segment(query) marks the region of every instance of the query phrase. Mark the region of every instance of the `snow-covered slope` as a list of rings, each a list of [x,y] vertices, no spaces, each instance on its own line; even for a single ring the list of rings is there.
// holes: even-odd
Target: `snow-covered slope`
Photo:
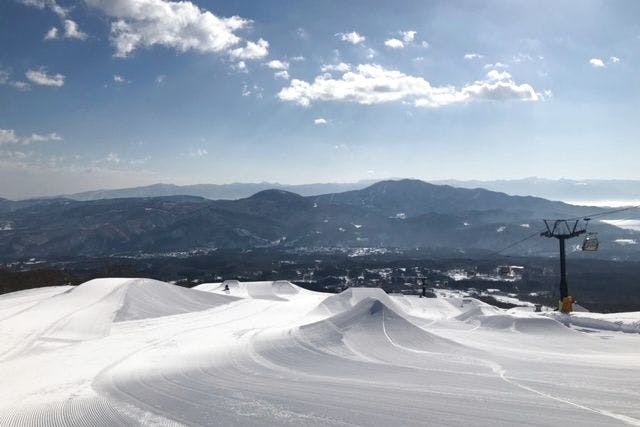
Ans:
[[[472,298],[452,295],[433,299],[388,295],[379,289],[353,288],[336,295],[311,292],[284,281],[203,284],[191,290],[148,279],[97,279],[76,287],[45,288],[0,296],[0,425],[508,425],[625,425],[640,425],[640,335],[636,327],[640,313],[605,314],[577,313],[570,316],[497,309]]]
[[[225,295],[229,295],[244,298],[252,298],[276,300],[281,301],[293,298],[297,295],[311,292],[285,280],[271,281],[243,282],[236,280],[228,280],[222,283],[205,283],[195,286],[193,289]]]

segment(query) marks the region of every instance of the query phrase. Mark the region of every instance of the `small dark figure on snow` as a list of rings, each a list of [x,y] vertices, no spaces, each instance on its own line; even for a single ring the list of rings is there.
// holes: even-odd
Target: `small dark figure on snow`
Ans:
[[[228,284],[225,284],[224,291],[228,293],[230,292],[230,290]]]

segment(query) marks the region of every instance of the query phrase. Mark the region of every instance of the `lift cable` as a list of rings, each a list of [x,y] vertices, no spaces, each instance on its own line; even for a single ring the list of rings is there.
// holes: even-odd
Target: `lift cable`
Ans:
[[[542,229],[529,235],[502,248],[477,259],[479,261],[489,258],[495,255],[498,255],[505,251],[509,249],[525,242],[533,238],[538,236],[546,230]],[[591,218],[609,215],[616,213],[634,209],[640,208],[640,205],[621,208],[613,209],[607,211],[595,213],[591,215],[587,215],[580,217],[566,219],[569,220],[584,220],[588,223]]]
[[[581,217],[570,218],[567,220],[577,220],[582,219],[587,220],[596,217],[611,215],[611,214],[625,211],[640,208],[640,204],[635,206],[629,206],[627,207],[614,209],[589,215],[585,215]]]
[[[543,228],[539,231],[537,231],[517,241],[506,246],[499,250],[495,251],[492,252],[478,259],[479,260],[483,260],[492,256],[497,255],[505,251],[506,250],[525,242],[535,237],[540,236],[540,233],[544,232]]]

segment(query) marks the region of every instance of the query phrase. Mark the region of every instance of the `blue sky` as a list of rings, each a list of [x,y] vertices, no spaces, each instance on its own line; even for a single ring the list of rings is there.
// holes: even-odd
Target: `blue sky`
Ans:
[[[178,3],[162,0],[5,0],[0,3],[0,197],[17,198],[165,182],[181,184],[271,181],[285,183],[341,182],[392,177],[414,177],[424,179],[504,179],[526,177],[640,179],[639,111],[640,3],[636,1],[578,1],[572,2],[486,1],[193,1]]]

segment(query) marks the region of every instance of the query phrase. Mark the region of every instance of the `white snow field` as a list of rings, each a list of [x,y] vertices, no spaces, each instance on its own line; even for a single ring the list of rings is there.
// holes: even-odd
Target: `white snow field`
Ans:
[[[0,426],[188,425],[333,426],[489,425],[494,426],[533,425],[640,425],[640,313],[608,314],[578,313],[570,315],[499,309],[468,297],[450,295],[433,299],[388,295],[379,289],[353,288],[336,295],[307,291],[286,281],[242,283],[235,281],[200,285],[190,290],[150,279],[96,279],[75,287],[51,287],[0,295]]]

